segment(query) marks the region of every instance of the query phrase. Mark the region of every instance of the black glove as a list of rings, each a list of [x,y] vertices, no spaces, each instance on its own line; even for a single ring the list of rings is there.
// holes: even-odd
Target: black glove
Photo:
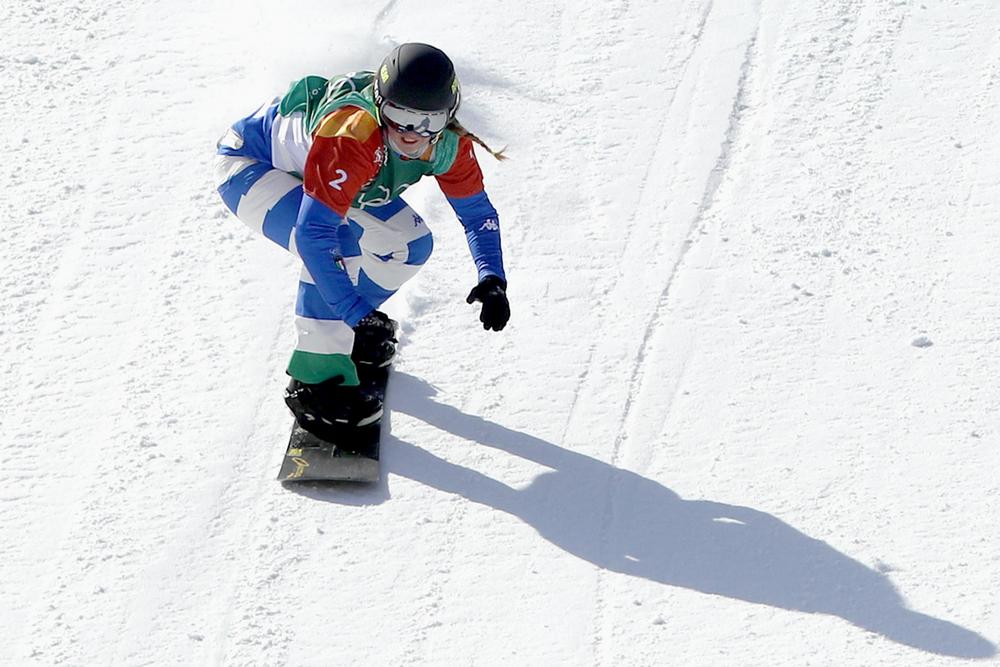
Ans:
[[[398,341],[396,335],[396,322],[380,311],[374,310],[359,321],[354,328],[355,335],[351,358],[355,363],[372,367],[383,367],[390,363],[395,355]]]
[[[509,303],[505,293],[506,281],[493,274],[483,279],[476,287],[471,290],[467,299],[468,304],[478,301],[483,304],[480,315],[480,320],[483,324],[484,329],[498,331],[502,330],[508,322],[510,315]]]

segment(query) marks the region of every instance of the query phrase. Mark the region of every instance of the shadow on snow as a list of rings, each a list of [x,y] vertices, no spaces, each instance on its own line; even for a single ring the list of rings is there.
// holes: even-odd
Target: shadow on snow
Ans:
[[[389,409],[404,412],[457,436],[537,463],[552,470],[538,476],[526,489],[514,489],[483,474],[446,461],[390,435],[383,441],[383,482],[374,488],[343,485],[296,489],[304,495],[337,503],[370,504],[389,498],[387,475],[400,475],[520,518],[553,544],[604,569],[703,592],[794,611],[829,614],[904,645],[937,654],[967,658],[985,658],[995,655],[997,647],[980,635],[955,624],[910,610],[886,576],[802,533],[772,515],[754,509],[708,501],[687,501],[657,482],[436,402],[434,388],[418,378],[399,372],[393,373]]]

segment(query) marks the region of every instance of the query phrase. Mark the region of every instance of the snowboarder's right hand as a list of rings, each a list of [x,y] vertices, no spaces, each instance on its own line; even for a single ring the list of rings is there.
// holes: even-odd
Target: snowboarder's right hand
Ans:
[[[471,304],[477,301],[483,303],[480,315],[480,320],[483,324],[484,329],[498,331],[502,330],[506,325],[510,316],[509,303],[505,293],[506,281],[493,274],[483,279],[476,287],[472,289],[467,299],[467,303]]]

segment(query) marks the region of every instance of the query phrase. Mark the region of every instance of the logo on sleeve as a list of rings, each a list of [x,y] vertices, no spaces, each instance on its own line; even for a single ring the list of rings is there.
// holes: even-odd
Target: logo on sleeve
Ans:
[[[494,219],[486,219],[480,227],[480,231],[500,231],[498,220]]]

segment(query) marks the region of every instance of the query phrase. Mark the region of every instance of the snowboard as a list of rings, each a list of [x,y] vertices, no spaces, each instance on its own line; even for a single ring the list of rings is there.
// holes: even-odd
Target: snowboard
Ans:
[[[371,424],[347,431],[341,441],[328,442],[304,430],[295,421],[278,477],[281,482],[292,483],[313,481],[344,482],[374,482],[379,480],[379,449],[383,414],[382,418]],[[359,377],[361,384],[384,400],[390,366],[378,368],[359,368]]]

